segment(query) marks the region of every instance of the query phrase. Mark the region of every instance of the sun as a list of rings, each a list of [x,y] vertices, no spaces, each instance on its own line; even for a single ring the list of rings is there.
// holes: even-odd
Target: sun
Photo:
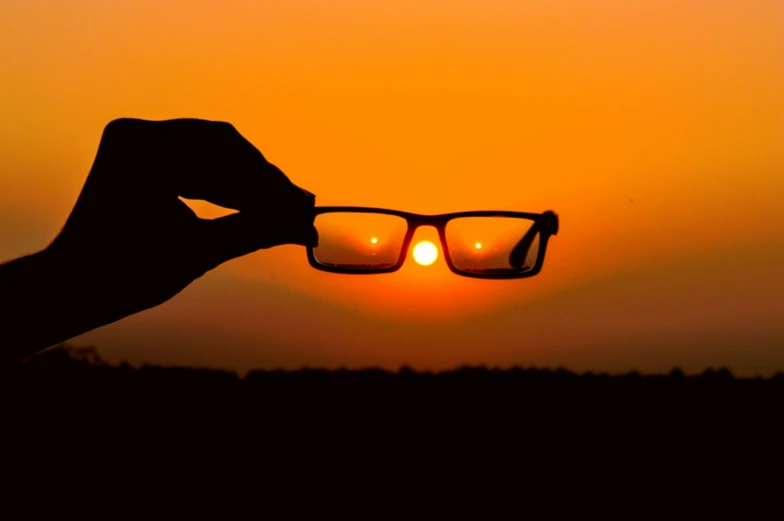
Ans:
[[[413,256],[416,262],[421,265],[426,266],[433,264],[439,255],[436,247],[432,242],[426,241],[420,241],[413,250]]]

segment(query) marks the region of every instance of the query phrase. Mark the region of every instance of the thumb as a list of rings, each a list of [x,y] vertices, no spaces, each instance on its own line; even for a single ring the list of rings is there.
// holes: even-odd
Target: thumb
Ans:
[[[247,213],[240,212],[215,219],[202,221],[202,231],[199,235],[200,247],[206,270],[210,270],[227,261],[258,250],[286,244],[293,244],[305,246],[317,246],[318,237],[314,224],[314,215],[310,212],[299,212],[295,215]]]

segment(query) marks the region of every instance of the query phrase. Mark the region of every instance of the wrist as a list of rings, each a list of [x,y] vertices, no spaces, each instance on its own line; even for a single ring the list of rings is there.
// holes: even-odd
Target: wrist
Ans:
[[[90,299],[76,291],[75,282],[80,278],[68,268],[69,263],[62,261],[54,250],[48,249],[0,265],[0,306],[3,310],[2,316],[3,344],[1,356],[3,360],[19,360],[49,346],[62,342],[89,329]]]

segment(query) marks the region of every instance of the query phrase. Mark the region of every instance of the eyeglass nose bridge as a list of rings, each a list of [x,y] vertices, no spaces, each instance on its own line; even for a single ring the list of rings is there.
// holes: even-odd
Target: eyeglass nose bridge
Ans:
[[[402,266],[412,249],[417,230],[421,228],[430,228],[434,229],[438,237],[436,243],[449,269],[455,273],[455,270],[447,243],[445,231],[446,224],[449,220],[448,216],[443,216],[439,215],[433,216],[411,215],[408,218],[408,228],[407,232],[398,262],[398,266]]]
[[[421,227],[432,227],[441,232],[444,228],[449,218],[448,216],[440,215],[423,215],[411,214],[407,216],[409,229],[412,233]]]
[[[446,223],[450,220],[448,216],[438,215],[420,215],[412,214],[407,217],[408,223],[408,231],[406,239],[407,246],[408,246],[419,228],[432,228],[437,232],[443,254],[448,257],[445,234]]]
[[[405,253],[409,248],[417,231],[421,228],[432,228],[437,233],[441,249],[443,254],[448,255],[446,251],[445,230],[445,225],[448,219],[444,219],[440,216],[414,216],[408,220],[408,228],[403,249]]]

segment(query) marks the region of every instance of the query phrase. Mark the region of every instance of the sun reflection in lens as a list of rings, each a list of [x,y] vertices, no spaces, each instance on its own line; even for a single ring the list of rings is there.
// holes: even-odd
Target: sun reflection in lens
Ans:
[[[416,246],[413,251],[414,260],[419,264],[425,266],[431,265],[437,258],[438,254],[436,246],[432,242],[426,241],[421,241]]]

